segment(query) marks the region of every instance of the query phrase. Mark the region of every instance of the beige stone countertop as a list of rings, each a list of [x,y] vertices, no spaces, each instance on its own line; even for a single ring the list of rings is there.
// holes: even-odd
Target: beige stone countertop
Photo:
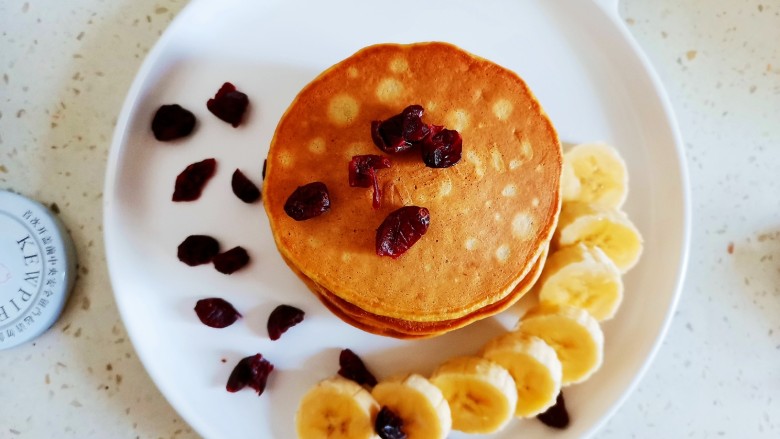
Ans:
[[[644,379],[597,438],[707,437],[780,438],[780,258],[780,0],[733,0],[717,2],[701,0],[620,0],[620,15],[655,67],[668,92],[682,132],[691,179],[693,223],[689,269],[680,303],[667,337]],[[131,82],[147,51],[186,1],[181,0],[1,0],[0,11],[0,189],[10,189],[59,208],[59,216],[69,227],[79,255],[78,281],[61,319],[38,340],[0,353],[0,438],[197,438],[152,383],[129,342],[110,289],[102,241],[102,190],[107,155],[116,118]]]

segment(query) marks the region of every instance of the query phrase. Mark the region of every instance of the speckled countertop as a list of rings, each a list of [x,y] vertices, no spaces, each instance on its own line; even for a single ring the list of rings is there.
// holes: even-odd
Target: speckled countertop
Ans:
[[[725,3],[702,0],[620,0],[620,14],[654,64],[671,98],[683,135],[692,184],[693,224],[690,265],[679,308],[665,342],[642,383],[597,437],[603,438],[692,437],[780,438],[780,256],[780,12],[779,0],[731,0]],[[12,189],[48,204],[56,203],[75,240],[81,263],[76,288],[58,324],[34,342],[0,353],[0,438],[192,438],[197,436],[167,403],[146,374],[125,334],[109,285],[103,249],[101,222],[102,188],[109,143],[122,101],[141,61],[185,0],[29,0],[2,0],[0,12],[0,189]]]

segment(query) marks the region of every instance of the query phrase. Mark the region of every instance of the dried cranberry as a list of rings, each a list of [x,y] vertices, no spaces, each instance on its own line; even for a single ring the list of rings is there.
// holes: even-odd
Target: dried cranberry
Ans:
[[[352,187],[369,187],[373,186],[374,190],[373,197],[373,207],[376,209],[380,207],[381,194],[376,173],[376,169],[390,168],[391,162],[389,158],[378,155],[355,155],[349,163],[349,185]]]
[[[193,131],[196,121],[195,116],[191,112],[177,104],[162,105],[156,112],[153,118],[151,128],[156,139],[160,141],[168,141],[173,140],[187,136]]]
[[[261,195],[259,188],[238,169],[235,170],[232,176],[231,184],[233,192],[237,197],[246,203],[252,203],[258,200]]]
[[[223,253],[217,255],[213,258],[213,262],[216,269],[218,271],[225,274],[231,274],[247,265],[250,259],[248,254],[244,248],[237,246]]]
[[[295,307],[287,305],[279,305],[270,313],[267,325],[268,332],[271,340],[276,340],[280,338],[282,334],[292,327],[303,321],[305,313],[301,310]]]
[[[313,182],[297,188],[288,198],[284,206],[284,209],[288,216],[297,221],[302,221],[319,216],[330,210],[330,201],[327,186],[321,182]]]
[[[422,143],[421,149],[423,162],[429,167],[434,168],[445,168],[453,166],[460,161],[462,153],[462,138],[458,132],[454,130],[445,129],[444,127],[434,125],[431,128],[430,134]]]
[[[198,317],[202,323],[210,327],[217,328],[224,328],[233,324],[239,318],[243,316],[228,302],[220,298],[199,299],[194,309]]]
[[[229,377],[226,387],[228,392],[236,392],[248,386],[256,391],[260,396],[265,389],[268,377],[274,368],[270,362],[265,359],[259,354],[244,358],[238,362]]]
[[[237,90],[235,86],[229,82],[225,82],[213,98],[207,101],[207,107],[209,111],[220,119],[231,124],[234,127],[239,126],[249,102],[247,95]]]
[[[557,397],[555,404],[543,413],[537,415],[537,418],[546,425],[558,429],[565,429],[569,424],[570,420],[568,412],[566,408],[564,398],[562,392],[560,392]]]
[[[216,161],[213,157],[199,162],[191,164],[177,176],[172,201],[178,202],[181,201],[193,201],[199,198],[205,185],[214,174],[216,169]]]
[[[381,439],[406,439],[407,435],[403,429],[403,420],[386,406],[382,406],[376,417],[375,426],[375,431]]]
[[[205,235],[190,235],[177,247],[177,255],[179,260],[190,266],[195,266],[211,262],[214,257],[219,253],[220,246],[218,241],[213,237]]]
[[[429,128],[421,119],[424,111],[423,107],[419,105],[411,105],[404,109],[401,113],[383,121],[373,121],[371,125],[371,131],[372,139],[377,147],[381,150],[387,153],[397,153],[405,151],[411,148],[416,144],[424,139],[429,133]]]
[[[380,256],[389,256],[394,259],[398,257],[404,253],[422,237],[427,231],[430,221],[429,210],[423,207],[411,206],[405,206],[390,213],[377,230],[376,235],[376,254]]]
[[[345,349],[340,352],[339,361],[340,369],[338,370],[338,374],[348,379],[352,380],[361,385],[366,385],[372,387],[376,385],[377,381],[373,374],[368,370],[363,362],[354,352],[349,349]]]

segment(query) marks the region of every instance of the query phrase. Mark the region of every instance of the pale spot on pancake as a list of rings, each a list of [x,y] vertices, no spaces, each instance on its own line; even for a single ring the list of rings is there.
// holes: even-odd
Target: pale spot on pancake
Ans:
[[[534,154],[533,147],[529,140],[525,138],[524,137],[521,143],[521,153],[525,160],[530,160],[533,158]]]
[[[442,181],[439,187],[439,195],[443,197],[447,196],[451,193],[452,189],[452,181],[448,178],[447,178],[443,181]]]
[[[432,265],[430,264],[426,264],[424,265],[424,269],[426,272],[430,272],[432,269]]]
[[[485,207],[490,208],[492,205],[492,200],[489,200],[485,201]]]
[[[359,104],[353,97],[347,94],[341,94],[330,99],[328,110],[328,115],[331,122],[337,125],[343,126],[351,124],[357,116],[359,111]]]
[[[347,73],[350,78],[357,78],[359,75],[358,69],[354,67],[350,67],[349,69],[348,67]]]
[[[539,198],[536,198],[536,197],[532,199],[531,203],[533,207],[538,207],[540,203],[540,202]]]
[[[468,250],[470,251],[475,250],[478,244],[478,240],[472,237],[465,240],[464,247]]]
[[[425,194],[422,193],[418,193],[414,195],[417,202],[422,203],[426,202],[428,198]]]
[[[313,248],[318,248],[322,246],[322,241],[318,239],[313,237],[309,237],[307,240],[308,245]]]
[[[346,263],[349,263],[352,259],[352,254],[348,252],[344,252],[341,256],[341,260]]]
[[[512,197],[516,195],[517,193],[517,187],[513,184],[508,184],[508,185],[504,187],[501,193],[503,196],[508,197]]]
[[[449,112],[446,118],[447,122],[445,127],[459,131],[462,135],[462,133],[469,125],[469,114],[466,110],[462,109],[456,109]]]
[[[544,170],[544,166],[542,164],[538,164],[535,169],[536,172],[540,173]]]
[[[520,144],[520,161],[528,161],[532,159],[534,155],[533,148],[530,142],[522,133],[516,129],[513,132],[515,138]]]
[[[313,153],[317,154],[321,154],[325,152],[325,141],[322,137],[318,137],[311,140],[308,146],[309,150]]]
[[[475,169],[475,174],[481,179],[485,174],[485,169],[484,165],[479,157],[475,151],[469,149],[466,153],[466,158],[468,162],[474,165]]]
[[[505,164],[501,153],[495,145],[491,150],[492,165],[495,170],[499,172],[505,172]]]
[[[482,98],[483,91],[480,89],[478,89],[474,91],[472,95],[472,99],[475,103],[476,102]]]
[[[499,262],[503,262],[502,263],[507,261],[510,255],[510,248],[508,245],[504,244],[500,246],[499,246],[495,253],[495,255]]]
[[[426,112],[427,111],[430,111],[435,110],[436,106],[437,108],[437,103],[433,101],[428,101],[425,107]]]
[[[519,213],[514,216],[512,223],[512,233],[515,238],[522,239],[526,239],[532,235],[533,228],[533,224],[532,219],[528,214],[524,213]]]
[[[503,218],[503,216],[499,213],[495,213],[494,216],[495,221],[497,222],[501,222]]]
[[[517,159],[512,159],[509,164],[509,168],[512,170],[514,170],[520,167],[521,165],[521,161]]]
[[[385,78],[378,85],[375,92],[377,97],[380,101],[388,103],[393,102],[400,98],[404,88],[401,82],[393,78]]]
[[[409,66],[405,58],[399,57],[391,60],[390,65],[390,70],[395,73],[402,73],[407,71]]]
[[[513,106],[511,102],[505,99],[498,99],[493,105],[492,109],[494,114],[499,120],[503,121],[507,119],[511,114],[513,110]]]
[[[279,155],[278,153],[279,162],[281,166],[287,168],[292,166],[294,162],[294,156],[288,151],[280,151]]]

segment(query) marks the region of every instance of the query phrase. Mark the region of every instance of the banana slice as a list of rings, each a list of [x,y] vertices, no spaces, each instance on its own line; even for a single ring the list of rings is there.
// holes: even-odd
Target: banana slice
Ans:
[[[381,406],[386,406],[403,420],[403,430],[407,435],[407,439],[445,439],[450,432],[452,425],[451,412],[447,401],[440,390],[428,380],[419,374],[410,374],[405,376],[392,378],[377,384],[372,391],[372,395]]]
[[[562,386],[583,382],[599,369],[603,360],[604,337],[598,322],[585,310],[568,306],[564,306],[542,302],[523,316],[518,326],[518,331],[541,338],[554,349],[562,366]]]
[[[537,287],[540,301],[583,308],[599,321],[607,320],[614,316],[623,298],[623,283],[619,269],[599,247],[588,247],[582,243],[572,246],[562,248],[550,255],[547,259]]]
[[[562,188],[577,189],[579,190],[562,190],[562,198],[564,202],[571,201],[587,203],[607,208],[620,208],[624,203],[628,190],[628,175],[625,163],[617,151],[612,147],[603,143],[588,143],[574,146],[563,155],[565,171],[567,167],[572,171],[562,172]]]
[[[486,358],[499,364],[507,369],[514,379],[518,398],[515,416],[522,418],[532,417],[543,412],[554,405],[562,384],[562,366],[557,357],[555,350],[541,339],[521,332],[512,332],[500,336],[490,341],[484,346],[481,355]]]
[[[621,273],[625,273],[636,264],[643,250],[643,241],[641,235],[634,225],[623,212],[614,210],[605,209],[581,203],[564,203],[562,207],[557,228],[553,238],[555,245],[559,248],[573,245],[581,242],[592,247],[599,247],[615,264]]]
[[[298,437],[302,439],[379,439],[374,430],[374,422],[380,407],[369,392],[355,382],[339,377],[334,377],[322,381],[310,390],[303,398],[296,414],[296,426]]]
[[[439,366],[429,380],[440,389],[450,408],[452,417],[452,428],[461,432],[483,434],[492,433],[500,430],[511,420],[514,413],[518,397],[514,380],[505,368],[484,358],[472,356],[452,358]]]
[[[577,200],[577,198],[580,194],[582,189],[580,180],[576,176],[574,169],[570,162],[564,160],[562,167],[561,180],[561,199],[564,201],[570,201]]]

